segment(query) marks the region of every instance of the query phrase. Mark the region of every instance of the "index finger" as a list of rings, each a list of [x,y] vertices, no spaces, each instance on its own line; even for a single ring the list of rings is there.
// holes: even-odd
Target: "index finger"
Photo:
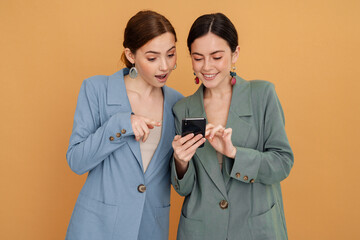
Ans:
[[[181,145],[182,145],[191,139],[195,136],[194,133],[190,133],[185,136],[180,138],[179,141]]]
[[[144,121],[147,125],[152,127],[157,126],[161,126],[161,122],[157,121],[147,118],[144,117],[143,119]]]

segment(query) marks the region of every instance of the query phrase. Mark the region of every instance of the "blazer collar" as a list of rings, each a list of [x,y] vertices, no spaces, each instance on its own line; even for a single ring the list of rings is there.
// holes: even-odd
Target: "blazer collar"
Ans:
[[[164,97],[163,114],[163,120],[161,138],[157,148],[151,161],[145,173],[149,176],[153,175],[157,170],[156,166],[158,165],[157,161],[163,161],[163,159],[169,151],[163,151],[166,150],[171,149],[172,137],[174,136],[165,131],[174,128],[174,121],[172,113],[172,107],[169,101],[171,98],[171,93],[167,86],[163,86],[162,89]],[[125,68],[108,77],[107,102],[108,105],[119,105],[119,111],[132,111],[130,103],[127,95],[126,88],[124,81],[124,76],[128,74],[130,69]],[[138,162],[141,168],[143,168],[139,142],[133,139],[127,141],[130,148]]]
[[[250,83],[238,76],[236,76],[236,83],[233,87],[232,99],[231,100],[230,111],[234,113],[240,117],[243,116],[252,116],[251,94]],[[189,117],[206,117],[206,113],[204,108],[203,97],[205,86],[202,84],[194,94],[189,99],[192,107],[189,110]]]
[[[124,80],[124,76],[128,74],[129,73],[129,69],[128,68],[124,68],[119,71],[109,76],[108,80],[107,99],[107,104],[110,105],[128,105],[130,108],[130,104],[128,99],[125,85]]]
[[[236,77],[237,83],[233,86],[233,90],[228,119],[227,122],[227,126],[237,126],[237,128],[233,129],[233,133],[241,133],[239,134],[233,134],[232,139],[237,146],[243,146],[245,143],[250,131],[251,127],[247,122],[241,119],[243,117],[252,115],[250,83],[239,77]],[[225,179],[221,173],[215,151],[207,140],[203,148],[198,148],[195,154],[198,156],[200,161],[210,177],[225,198],[227,197],[226,185],[229,181],[229,177],[225,175]],[[189,98],[189,104],[192,108],[188,109],[189,112],[189,117],[206,117],[203,100],[203,93],[205,88],[202,84],[197,91]],[[227,168],[226,163],[223,167]]]

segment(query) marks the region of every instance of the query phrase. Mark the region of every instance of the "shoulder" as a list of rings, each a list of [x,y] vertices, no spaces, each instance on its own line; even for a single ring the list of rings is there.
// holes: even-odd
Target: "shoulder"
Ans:
[[[107,87],[107,82],[108,76],[102,75],[96,75],[98,76],[93,76],[83,80],[81,87],[80,92],[84,92],[86,95],[91,96],[97,96],[101,95],[101,93],[106,91]]]
[[[104,75],[98,75],[87,78],[83,81],[83,85],[87,88],[92,88],[97,89],[106,88],[108,81],[108,76]]]
[[[184,97],[178,101],[176,103],[173,107],[173,111],[175,114],[181,111],[182,113],[186,109],[187,103],[191,98],[193,96],[187,96],[189,97]]]
[[[251,80],[249,81],[248,81],[251,87],[252,91],[262,91],[266,90],[270,88],[274,88],[274,84],[268,81],[262,80]]]
[[[118,71],[111,75],[96,75],[88,78],[83,81],[82,88],[88,92],[91,92],[99,94],[105,93],[107,92],[109,88],[113,88],[119,90],[123,84],[124,72],[128,70],[126,68]]]
[[[172,106],[181,99],[183,98],[183,95],[181,93],[174,89],[167,86],[164,86],[164,90],[166,95],[166,101]]]
[[[266,99],[267,97],[267,96],[275,94],[275,85],[272,83],[268,81],[262,80],[251,80],[249,82],[251,90],[251,94],[253,98],[260,99]]]

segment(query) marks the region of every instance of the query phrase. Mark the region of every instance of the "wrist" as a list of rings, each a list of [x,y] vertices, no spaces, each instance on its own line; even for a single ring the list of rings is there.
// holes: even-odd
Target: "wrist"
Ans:
[[[184,161],[180,160],[175,157],[174,156],[175,162],[175,167],[178,179],[181,180],[185,174],[188,168],[189,164],[189,162]]]
[[[186,168],[188,164],[188,162],[183,160],[179,159],[174,155],[175,163],[177,167]]]
[[[236,157],[236,153],[237,151],[236,147],[233,146],[233,148],[231,152],[228,157],[234,159]]]

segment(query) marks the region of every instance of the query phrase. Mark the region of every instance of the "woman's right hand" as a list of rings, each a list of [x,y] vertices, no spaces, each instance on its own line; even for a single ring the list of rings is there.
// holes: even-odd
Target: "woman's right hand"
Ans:
[[[142,141],[144,142],[146,141],[148,137],[150,132],[149,129],[153,129],[156,125],[157,127],[161,126],[161,122],[156,121],[142,116],[132,114],[131,117],[131,121],[133,132],[134,132],[136,141],[139,141],[142,137]]]
[[[191,133],[183,137],[179,136],[181,135],[176,135],[172,143],[172,146],[174,150],[174,155],[177,173],[180,180],[182,177],[185,173],[187,169],[189,162],[195,153],[198,147],[203,144],[206,140],[201,134],[196,135],[195,137],[193,133]]]

